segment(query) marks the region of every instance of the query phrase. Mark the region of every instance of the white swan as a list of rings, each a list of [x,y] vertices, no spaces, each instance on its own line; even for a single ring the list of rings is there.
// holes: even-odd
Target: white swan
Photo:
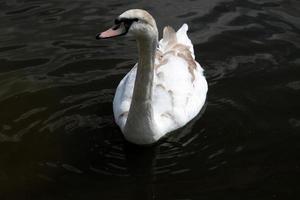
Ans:
[[[97,35],[97,39],[109,38],[127,34],[134,36],[137,41],[139,56],[138,62],[124,78],[122,79],[117,88],[113,103],[114,119],[121,129],[126,139],[131,142],[137,144],[152,144],[158,140],[167,133],[182,127],[192,119],[199,113],[205,102],[207,90],[207,83],[200,65],[195,61],[193,46],[187,35],[188,26],[185,23],[176,33],[172,27],[165,27],[163,31],[163,39],[158,42],[158,32],[155,20],[148,12],[138,9],[133,9],[125,12],[118,17],[115,21],[115,25],[110,29]]]

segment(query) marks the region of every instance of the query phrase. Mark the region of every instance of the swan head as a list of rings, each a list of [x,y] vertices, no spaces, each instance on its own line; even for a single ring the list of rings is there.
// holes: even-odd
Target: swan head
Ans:
[[[104,39],[125,35],[130,35],[135,37],[138,39],[144,39],[150,37],[157,37],[158,33],[156,23],[154,19],[147,11],[139,9],[132,9],[126,11],[116,18],[113,27],[103,32],[96,35],[96,39]]]

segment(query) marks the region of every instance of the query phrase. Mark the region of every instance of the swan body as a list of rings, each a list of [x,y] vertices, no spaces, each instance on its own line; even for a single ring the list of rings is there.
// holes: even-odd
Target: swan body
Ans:
[[[118,29],[114,28],[100,34],[98,37],[105,38],[120,35],[128,28],[127,32],[135,37],[138,43],[139,57],[138,63],[128,72],[118,85],[113,102],[114,119],[128,141],[138,144],[151,144],[159,140],[162,136],[183,126],[191,120],[199,113],[205,102],[206,94],[208,89],[206,80],[203,74],[203,70],[199,64],[195,59],[193,46],[187,35],[188,26],[185,24],[176,32],[169,26],[164,28],[163,33],[163,37],[158,43],[158,33],[155,21],[149,13],[143,10],[137,9],[125,11],[117,20],[117,26],[119,26],[118,22],[123,21],[123,31],[121,25]],[[130,23],[129,27],[125,23]]]

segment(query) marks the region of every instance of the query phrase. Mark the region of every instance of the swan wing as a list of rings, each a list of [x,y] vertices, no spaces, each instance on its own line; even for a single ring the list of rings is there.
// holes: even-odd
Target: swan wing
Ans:
[[[123,131],[125,126],[128,115],[129,110],[131,103],[133,92],[136,74],[137,68],[137,63],[126,75],[120,82],[116,90],[115,96],[113,102],[113,108],[115,121],[117,124],[121,129]]]
[[[176,33],[173,28],[165,26],[163,38],[159,43],[158,54],[156,61],[155,78],[155,83],[153,103],[157,124],[161,131],[162,132],[170,132],[183,126],[198,114],[203,106],[206,98],[207,88],[207,83],[203,73],[203,69],[195,59],[193,46],[187,35],[188,26],[185,23]]]

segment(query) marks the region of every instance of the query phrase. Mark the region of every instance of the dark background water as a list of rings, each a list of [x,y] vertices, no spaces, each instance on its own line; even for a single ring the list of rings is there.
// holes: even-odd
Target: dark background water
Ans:
[[[153,1],[47,0],[1,0],[0,5],[0,199],[129,199],[170,199],[175,200],[202,199],[298,199],[300,190],[300,94],[300,3],[296,0],[209,0]],[[206,71],[209,89],[205,110],[187,126],[171,135],[153,147],[141,148],[126,143],[120,131],[113,121],[112,100],[117,84],[137,61],[136,42],[128,38],[100,41],[95,40],[96,33],[110,26],[117,15],[130,8],[145,8],[156,18],[160,31],[164,25],[173,25],[176,29],[185,21],[190,25],[189,35],[194,44],[196,57]]]

